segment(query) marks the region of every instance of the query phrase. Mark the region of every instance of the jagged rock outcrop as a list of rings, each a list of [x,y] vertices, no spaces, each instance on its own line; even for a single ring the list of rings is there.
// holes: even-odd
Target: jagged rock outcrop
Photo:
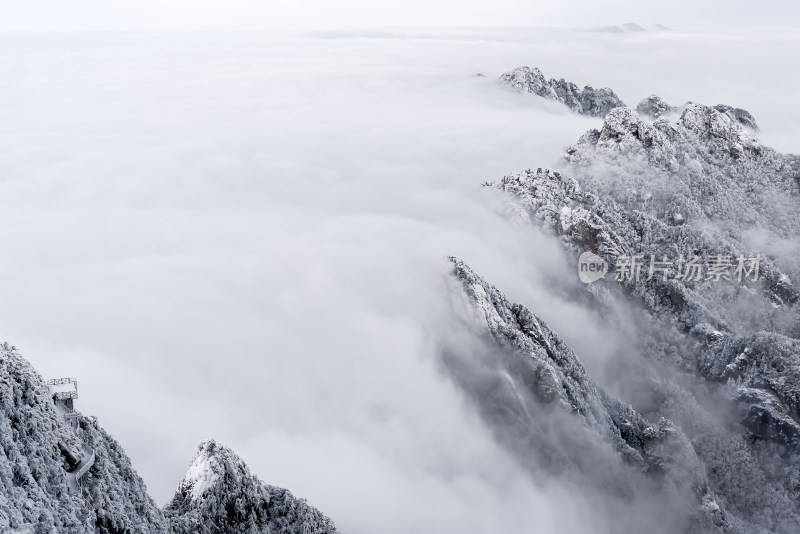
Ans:
[[[609,262],[609,276],[585,288],[590,305],[618,321],[626,319],[616,314],[621,306],[637,317],[634,350],[650,360],[670,364],[682,374],[677,383],[657,376],[645,377],[649,416],[667,416],[686,432],[709,474],[709,483],[737,531],[795,532],[800,528],[798,450],[800,423],[797,386],[800,370],[800,317],[797,310],[799,265],[792,244],[800,238],[800,157],[762,146],[755,135],[755,122],[747,112],[726,106],[685,105],[677,121],[662,117],[650,123],[628,108],[612,109],[600,130],[590,130],[565,151],[565,164],[557,170],[539,169],[510,174],[493,186],[510,193],[514,214],[557,235],[574,259],[584,251],[598,254]],[[677,278],[674,263],[666,279],[659,270],[649,277],[649,258],[698,256],[706,269],[714,256],[731,257],[730,275],[735,278],[736,259],[761,254],[759,276],[732,280]],[[620,259],[640,254],[643,263],[639,277],[614,278]],[[676,110],[655,96],[640,105],[640,113],[657,117]],[[728,428],[712,414],[728,412],[739,427]],[[769,245],[785,242],[786,248]]]
[[[789,456],[800,456],[800,341],[777,333],[764,331],[748,336],[727,335],[712,344],[710,350],[699,352],[698,367],[703,376],[726,384],[742,410],[742,419],[752,438],[777,443]]]
[[[676,108],[670,105],[658,96],[654,94],[651,94],[637,105],[636,110],[639,114],[655,119],[659,118],[664,115],[676,111]]]
[[[606,119],[601,130],[590,130],[574,145],[567,148],[565,158],[569,165],[565,168],[601,205],[608,221],[627,243],[634,244],[637,253],[675,253],[680,249],[664,250],[671,242],[681,246],[684,252],[690,249],[734,254],[756,253],[755,246],[768,244],[770,240],[791,240],[800,234],[800,220],[794,216],[800,206],[800,157],[782,154],[762,145],[751,131],[741,126],[730,113],[693,103],[687,107],[676,122],[660,119],[651,124],[638,118],[632,110],[625,108],[614,110]],[[799,271],[791,251],[770,250],[764,259],[762,286],[772,302],[780,305],[796,302],[798,295],[791,281]],[[619,225],[626,219],[639,222],[627,230]],[[751,236],[754,229],[762,234],[758,244]]]
[[[635,506],[646,506],[638,500],[643,494],[657,495],[663,505],[650,519],[668,510],[671,515],[670,529],[679,525],[687,531],[702,525],[702,532],[727,531],[728,520],[707,483],[702,465],[689,441],[675,425],[663,417],[655,424],[649,423],[629,405],[612,398],[597,387],[576,355],[547,324],[521,304],[513,304],[498,290],[487,283],[461,260],[452,257],[453,276],[458,280],[490,338],[490,352],[497,357],[494,361],[483,360],[474,367],[458,355],[446,360],[454,375],[475,398],[479,409],[500,439],[521,457],[583,487],[591,487],[621,497],[619,502],[610,496],[609,507],[623,506],[622,501]],[[642,526],[633,521],[628,525],[619,527],[618,532],[637,532]],[[487,366],[495,369],[486,373]]]
[[[694,103],[688,102],[682,106],[672,106],[655,94],[651,94],[637,105],[636,110],[639,114],[653,119],[657,119],[667,114],[674,113],[679,113]],[[746,110],[722,104],[713,106],[717,111],[727,114],[736,120],[740,124],[754,131],[758,130],[757,122],[750,112]]]
[[[332,521],[302,499],[296,498],[287,490],[265,484],[249,472],[248,466],[234,453],[211,439],[200,444],[196,455],[175,495],[165,509],[165,513],[171,524],[173,532],[177,534],[224,534],[271,533],[304,534],[308,533],[333,534],[338,532]]]
[[[518,92],[531,93],[550,100],[554,100],[564,104],[572,110],[580,114],[597,117],[604,117],[611,109],[625,105],[610,88],[602,88],[596,89],[588,85],[581,89],[575,84],[562,79],[553,79],[547,80],[539,69],[522,66],[500,76],[500,82]]]
[[[0,347],[0,532],[7,534],[140,534],[219,533],[278,534],[333,533],[337,531],[330,520],[286,490],[262,484],[232,452],[211,441],[202,443],[196,460],[165,512],[156,506],[121,446],[91,419],[77,413],[77,428],[55,409],[49,389],[41,377],[15,348],[3,343]],[[70,492],[67,472],[80,462],[75,453],[85,448],[95,451],[94,463],[81,479],[79,493]]]

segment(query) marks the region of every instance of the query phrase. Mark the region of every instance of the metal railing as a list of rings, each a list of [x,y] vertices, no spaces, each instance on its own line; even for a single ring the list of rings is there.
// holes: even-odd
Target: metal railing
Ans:
[[[63,378],[47,379],[47,386],[55,386],[69,384],[74,384],[74,390],[70,391],[60,391],[52,393],[54,398],[60,400],[74,399],[78,398],[78,390],[77,379],[73,377],[65,377]]]
[[[67,471],[68,483],[71,491],[76,492],[80,491],[79,481],[89,470],[94,464],[96,457],[95,450],[84,442],[82,446],[84,454],[81,458],[77,467],[72,471]],[[47,380],[47,386],[59,386],[69,384],[73,385],[75,389],[68,391],[56,391],[52,393],[53,400],[62,401],[78,398],[77,385],[77,380],[73,377],[65,377],[63,378],[56,378]],[[79,427],[79,422],[78,415],[73,408],[65,403],[60,403],[63,410],[63,417],[77,430]]]
[[[47,379],[47,385],[59,385],[71,383],[75,383],[77,388],[77,382],[76,378],[72,377],[67,377],[63,378]]]

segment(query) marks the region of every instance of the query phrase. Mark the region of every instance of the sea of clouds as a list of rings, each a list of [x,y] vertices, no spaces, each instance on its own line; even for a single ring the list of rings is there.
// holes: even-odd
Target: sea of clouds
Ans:
[[[618,344],[586,313],[548,290],[552,276],[577,277],[552,240],[506,218],[503,198],[479,185],[513,171],[556,164],[565,146],[602,121],[571,114],[565,107],[533,97],[508,93],[494,82],[500,73],[525,64],[577,83],[611,87],[631,106],[654,91],[670,102],[724,103],[749,109],[762,126],[761,141],[784,151],[797,151],[800,72],[785,65],[800,49],[800,37],[793,34],[608,33],[545,29],[481,30],[462,29],[279,34],[251,33],[146,33],[0,34],[0,329],[46,377],[77,376],[80,406],[121,442],[159,504],[169,500],[199,441],[212,436],[239,453],[262,479],[304,496],[349,533],[520,531],[534,516],[541,531],[585,532],[592,519],[581,514],[585,503],[550,482],[532,480],[497,443],[437,362],[440,333],[453,326],[445,256],[457,254],[491,282],[547,320],[598,375]]]

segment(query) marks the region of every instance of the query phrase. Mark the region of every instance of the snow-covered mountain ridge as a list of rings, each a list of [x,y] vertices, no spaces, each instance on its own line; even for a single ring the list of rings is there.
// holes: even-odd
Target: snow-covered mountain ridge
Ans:
[[[511,303],[457,259],[452,272],[480,319],[471,328],[483,333],[496,375],[484,374],[487,363],[448,353],[444,360],[499,436],[526,463],[553,447],[557,452],[536,465],[572,465],[580,487],[615,488],[602,507],[616,509],[620,504],[613,494],[631,485],[631,475],[607,457],[595,471],[580,458],[586,450],[610,446],[625,465],[634,466],[648,454],[648,445],[662,451],[653,429],[664,429],[673,439],[668,460],[645,461],[645,465],[660,465],[662,470],[645,469],[642,476],[659,484],[633,483],[663,497],[664,506],[685,522],[663,522],[661,507],[645,512],[658,532],[800,532],[800,472],[796,461],[800,456],[800,318],[797,307],[800,271],[795,244],[800,241],[800,157],[763,146],[757,138],[755,120],[745,109],[691,103],[676,109],[651,96],[638,110],[618,106],[606,112],[602,128],[589,130],[565,151],[560,165],[508,174],[497,182],[483,184],[508,193],[509,214],[558,238],[577,270],[555,284],[562,297],[584,305],[607,327],[608,335],[627,340],[613,362],[622,401],[613,400],[586,372],[575,353],[524,306]],[[617,276],[626,257],[678,259],[683,254],[695,256],[707,267],[712,257],[758,257],[759,275],[737,280],[679,277],[673,269],[663,276],[648,276],[646,264],[641,276]],[[610,274],[588,286],[578,281],[577,260],[586,251],[608,262]],[[555,434],[540,409],[559,398],[560,412],[579,416],[581,430]],[[530,69],[500,77],[539,95],[540,77]],[[632,524],[617,531],[637,532],[646,527]],[[681,501],[674,492],[693,497]]]
[[[23,534],[73,534],[83,533],[116,534],[194,533],[213,534],[248,533],[294,534],[338,532],[331,520],[288,491],[262,483],[233,452],[211,440],[201,443],[196,456],[170,503],[162,510],[157,507],[121,446],[91,418],[77,414],[77,429],[57,411],[44,380],[14,347],[4,344],[0,346],[0,519],[0,532]],[[81,480],[79,493],[70,492],[67,473],[73,460],[68,451],[79,451],[85,442],[95,452],[95,461]]]
[[[611,109],[625,105],[610,88],[602,88],[596,89],[588,85],[581,89],[575,84],[562,79],[551,79],[547,80],[539,69],[522,66],[500,76],[501,83],[518,92],[531,93],[550,100],[561,102],[577,113],[590,116],[604,117]]]

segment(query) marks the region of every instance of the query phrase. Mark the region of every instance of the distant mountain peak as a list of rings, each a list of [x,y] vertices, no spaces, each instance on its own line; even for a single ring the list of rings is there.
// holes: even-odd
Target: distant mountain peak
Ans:
[[[338,532],[332,521],[302,499],[297,498],[288,490],[263,483],[257,476],[253,475],[244,461],[233,451],[213,439],[208,439],[199,444],[195,455],[173,498],[166,506],[164,512],[171,523],[173,532],[177,534],[193,534],[202,528],[201,532],[232,534],[254,532],[300,534],[307,532],[333,534]]]
[[[228,471],[231,457],[236,460],[242,470],[247,471],[243,463],[235,454],[212,439],[208,439],[200,443],[195,457],[179,486],[179,491],[191,495],[191,499],[199,499],[216,485],[221,477]]]
[[[539,69],[526,66],[521,66],[509,72],[502,74],[500,78],[501,83],[520,93],[531,93],[541,97],[563,103],[573,111],[583,115],[598,117],[603,117],[613,109],[625,105],[619,97],[609,87],[596,89],[586,84],[581,90],[575,83],[569,82],[562,78],[547,80]]]
[[[630,22],[622,25],[622,26],[626,31],[635,32],[646,32],[647,30],[643,27],[636,23]]]
[[[646,28],[635,22],[629,22],[619,25],[611,25],[598,28],[595,31],[606,33],[641,33],[649,31]],[[664,26],[655,24],[651,27],[661,30],[669,30]]]

